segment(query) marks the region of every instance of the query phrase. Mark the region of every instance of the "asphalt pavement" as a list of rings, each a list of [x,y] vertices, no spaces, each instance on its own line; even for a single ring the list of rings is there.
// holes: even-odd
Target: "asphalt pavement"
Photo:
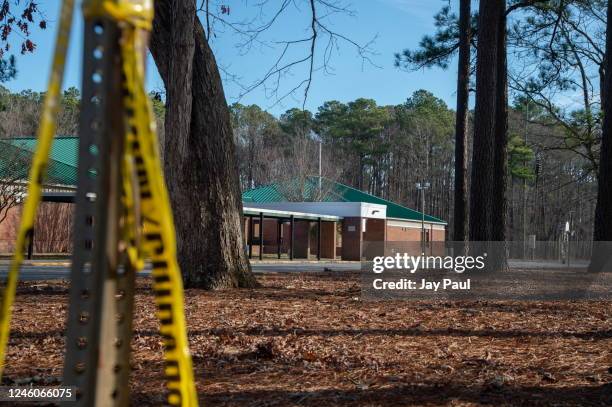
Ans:
[[[279,272],[283,273],[300,272],[314,272],[333,271],[360,270],[360,262],[304,262],[296,261],[291,263],[287,262],[256,262],[252,263],[253,271],[258,273],[269,272]],[[22,266],[19,279],[23,281],[65,279],[69,279],[70,265],[69,261],[60,261],[34,260],[28,262]],[[7,274],[8,262],[4,260],[0,262],[0,278],[5,278]],[[146,269],[142,272],[146,275],[150,274],[150,270]]]
[[[272,272],[286,273],[299,272],[314,272],[359,270],[361,266],[359,262],[347,262],[343,261],[333,262],[325,262],[303,261],[297,260],[290,262],[285,260],[281,261],[256,261],[252,262],[253,271],[257,273]],[[68,279],[70,271],[70,262],[66,260],[30,260],[23,265],[20,275],[20,280],[24,281],[43,280]],[[531,269],[562,269],[569,266],[557,261],[543,261],[509,260],[510,268]],[[8,266],[8,260],[2,259],[0,262],[0,280],[6,277]],[[574,261],[570,264],[572,268],[586,268],[589,262],[583,261]],[[146,269],[142,272],[146,275],[150,274],[150,270]]]

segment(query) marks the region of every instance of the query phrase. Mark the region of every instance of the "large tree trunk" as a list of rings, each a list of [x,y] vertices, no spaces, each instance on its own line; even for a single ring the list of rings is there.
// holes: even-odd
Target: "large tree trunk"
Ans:
[[[596,205],[594,223],[594,244],[590,270],[594,272],[609,271],[612,266],[611,256],[612,250],[612,105],[608,98],[612,93],[612,6],[608,5],[607,15],[606,54],[604,65],[604,83],[602,91],[605,97],[602,97],[604,114],[603,113],[602,139],[600,152],[597,201]]]
[[[185,286],[211,289],[255,286],[256,282],[243,249],[241,221],[242,209],[238,175],[234,154],[235,147],[231,129],[229,112],[215,58],[205,38],[203,27],[195,13],[195,1],[159,0],[155,2],[155,16],[151,44],[151,51],[166,88],[167,102],[164,148],[165,174],[173,210],[177,236],[178,259],[184,276]]]
[[[467,189],[467,149],[469,89],[471,26],[471,0],[460,0],[459,33],[459,51],[457,93],[457,103],[455,137],[455,167],[453,240],[457,242],[463,242],[467,240],[467,218],[468,214]]]

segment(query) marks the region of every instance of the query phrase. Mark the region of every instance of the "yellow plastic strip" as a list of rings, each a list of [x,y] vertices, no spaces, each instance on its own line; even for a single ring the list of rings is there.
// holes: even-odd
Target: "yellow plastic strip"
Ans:
[[[176,257],[176,243],[172,213],[166,188],[163,179],[152,111],[144,86],[144,66],[142,37],[132,28],[124,28],[121,44],[124,79],[123,90],[126,115],[126,155],[128,159],[133,160],[137,178],[140,201],[141,216],[143,221],[142,246],[145,256],[151,260],[153,268],[152,275],[158,317],[160,321],[160,332],[164,342],[165,374],[168,391],[168,405],[193,407],[198,404],[189,349],[184,309],[182,278]]]
[[[28,192],[23,209],[20,226],[15,247],[15,251],[10,265],[7,280],[2,295],[0,307],[0,378],[3,372],[10,327],[11,313],[14,300],[19,271],[24,258],[24,253],[28,244],[34,224],[37,208],[41,199],[43,178],[46,172],[49,153],[56,129],[56,119],[60,103],[60,92],[62,87],[67,51],[71,29],[74,0],[64,0],[61,8],[57,38],[48,90],[45,96],[38,132],[38,141],[36,150],[34,154],[29,176]]]
[[[122,240],[126,246],[124,249],[126,253],[128,261],[132,269],[139,271],[144,268],[144,261],[140,239],[140,232],[139,219],[136,218],[135,201],[135,181],[131,178],[135,173],[134,163],[131,155],[125,154],[123,158],[122,176],[122,186],[123,190],[122,199],[122,205],[125,210],[123,223],[121,226],[121,232]]]
[[[123,86],[126,133],[125,159],[123,163],[123,175],[124,201],[127,211],[126,228],[123,232],[124,241],[129,244],[127,251],[131,263],[140,266],[143,255],[152,261],[153,269],[153,287],[160,326],[160,332],[164,342],[165,374],[168,393],[168,405],[194,407],[198,405],[191,358],[189,350],[184,309],[182,278],[176,257],[176,240],[172,214],[168,196],[163,179],[152,111],[144,87],[144,44],[140,30],[150,30],[153,16],[153,0],[91,0],[85,4],[85,15],[109,18],[122,23],[121,51],[123,74]],[[132,185],[131,170],[136,172],[142,229],[137,232],[143,239],[137,239],[136,232],[129,226],[138,227],[134,222],[134,207],[136,199],[131,194]]]
[[[152,27],[153,15],[153,0],[88,0],[84,2],[83,13],[86,18],[95,17],[108,17],[116,21],[123,21],[127,22],[134,27],[150,31]]]

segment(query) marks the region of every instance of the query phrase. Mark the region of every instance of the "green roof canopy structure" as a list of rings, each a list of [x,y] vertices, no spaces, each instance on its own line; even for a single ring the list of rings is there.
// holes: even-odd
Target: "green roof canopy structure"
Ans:
[[[51,150],[49,163],[45,180],[45,184],[61,185],[67,187],[76,185],[77,179],[78,145],[78,137],[68,136],[57,136],[54,140]],[[32,156],[36,150],[37,140],[34,136],[21,138],[0,139],[0,179],[16,179],[27,180],[29,168]]]
[[[420,221],[422,217],[421,212],[417,211],[326,178],[321,178],[321,199],[319,199],[319,178],[313,176],[300,180],[279,182],[247,191],[242,194],[242,200],[246,203],[250,202],[257,203],[299,201],[360,202],[387,205],[387,217],[392,218]],[[70,187],[74,187],[77,182],[78,148],[79,137],[69,136],[56,136],[52,145],[49,164],[45,183]],[[37,140],[34,136],[21,138],[0,139],[0,179],[15,178],[15,166],[10,164],[16,160],[21,161],[25,164],[19,169],[19,178],[26,180],[28,176],[29,163],[36,148]],[[446,223],[441,219],[425,214],[425,222]],[[6,173],[11,170],[11,174]]]
[[[319,197],[319,177],[306,177],[302,182],[296,180],[276,183],[246,191],[242,195],[243,202],[265,203],[272,202],[301,201],[314,201],[319,200],[329,202],[360,202],[387,205],[387,217],[417,221],[422,221],[422,213],[406,207],[337,182],[325,178],[321,178],[321,197]],[[443,220],[429,215],[425,215],[425,221],[446,224]]]

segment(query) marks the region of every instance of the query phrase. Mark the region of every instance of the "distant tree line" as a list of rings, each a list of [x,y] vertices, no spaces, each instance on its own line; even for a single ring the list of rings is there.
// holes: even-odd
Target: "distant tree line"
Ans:
[[[242,190],[290,179],[300,179],[318,174],[318,143],[322,143],[322,175],[370,193],[421,210],[416,187],[417,182],[430,182],[431,187],[426,193],[426,212],[448,221],[452,228],[454,215],[455,113],[441,100],[426,90],[418,90],[401,105],[380,107],[372,99],[359,99],[346,103],[331,101],[323,103],[314,114],[308,110],[290,109],[277,118],[256,105],[245,106],[237,103],[230,106]],[[509,202],[507,209],[507,235],[510,240],[523,241],[523,231],[545,241],[559,239],[566,221],[572,217],[577,239],[591,240],[597,183],[588,159],[565,149],[556,148],[558,138],[567,133],[546,110],[525,99],[518,99],[509,110],[507,159],[508,163],[506,192]],[[473,112],[469,112],[468,123],[472,122]],[[490,179],[491,174],[480,174],[485,179]]]
[[[214,7],[198,8],[193,0],[178,3],[162,0],[155,2],[155,17],[150,49],[165,86],[165,98],[152,97],[166,136],[162,138],[165,172],[177,226],[179,258],[187,286],[207,288],[250,287],[256,285],[242,248],[240,190],[275,181],[316,174],[318,144],[323,150],[324,175],[409,206],[417,207],[416,182],[431,182],[425,211],[449,221],[454,240],[491,241],[521,240],[530,233],[540,240],[558,239],[567,220],[572,222],[573,238],[612,242],[612,104],[604,103],[612,83],[612,57],[612,22],[607,0],[490,0],[478,2],[478,10],[472,13],[470,0],[459,0],[459,16],[446,7],[435,16],[436,32],[424,37],[418,49],[397,53],[396,65],[410,70],[436,66],[447,68],[458,53],[457,112],[453,112],[431,94],[419,90],[400,106],[377,106],[373,100],[360,99],[347,103],[328,101],[315,112],[293,109],[276,118],[256,106],[227,105],[219,68],[208,40],[215,37],[215,21],[242,34],[247,48],[285,11],[285,1],[266,25],[240,27],[219,18]],[[341,39],[354,46],[362,58],[368,61],[368,44],[357,44],[344,34],[332,32],[327,16],[350,11],[338,1],[306,0],[309,32],[304,39],[281,41],[280,58],[261,80],[245,88],[245,93],[272,81],[272,94],[278,102],[302,88],[305,104],[315,70],[326,69],[329,55],[324,49],[316,63],[317,40],[326,37],[329,50]],[[278,93],[278,83],[297,63],[309,66],[307,77],[287,93]],[[298,44],[307,45],[306,56],[286,61],[287,50]],[[505,268],[505,254],[500,252],[498,263],[493,268]],[[473,111],[469,102],[470,92],[475,92]],[[269,1],[254,7],[260,10]]]
[[[458,14],[452,11],[450,2],[434,15],[436,31],[423,37],[417,49],[407,49],[396,54],[396,65],[409,71],[429,67],[448,68],[458,53],[457,118],[457,156],[469,157],[472,163],[469,197],[469,211],[457,207],[453,226],[456,231],[469,230],[469,240],[514,240],[518,214],[522,218],[522,235],[535,234],[539,238],[546,238],[559,233],[565,222],[570,222],[571,238],[600,241],[612,240],[612,188],[609,181],[612,156],[605,120],[605,96],[612,82],[607,82],[611,26],[608,2],[604,0],[495,0],[479,2],[477,11],[472,13],[470,0],[459,0]],[[468,193],[462,182],[469,172],[458,165],[455,190],[463,205],[468,202]],[[473,130],[459,125],[468,114],[469,91],[474,91]],[[534,161],[534,174],[513,170],[507,166]],[[523,116],[522,143],[516,128],[516,112]],[[472,152],[469,156],[462,146],[471,137]],[[515,193],[519,187],[522,191],[522,205],[518,204]],[[477,177],[479,173],[490,173],[490,180]],[[516,185],[517,178],[522,179],[522,188]],[[513,109],[509,109],[508,99],[513,100]],[[468,238],[465,233],[455,239]],[[507,157],[514,151],[515,157]]]
[[[416,182],[430,182],[431,187],[426,193],[425,212],[448,221],[452,237],[455,181],[455,113],[441,100],[423,89],[413,93],[403,104],[392,106],[378,106],[374,100],[362,98],[351,102],[327,101],[314,112],[293,108],[277,117],[254,105],[231,104],[230,111],[241,190],[246,190],[276,182],[304,179],[318,174],[318,149],[321,142],[323,176],[404,205],[421,210]],[[539,241],[559,240],[566,221],[572,220],[577,240],[590,240],[592,235],[597,183],[591,160],[566,148],[559,148],[559,140],[568,136],[565,128],[544,108],[526,98],[519,98],[509,110],[507,196],[507,233],[510,240],[522,241],[525,235],[534,234]],[[34,136],[44,94],[27,90],[15,93],[0,87],[0,137]],[[77,135],[80,94],[75,87],[64,91],[58,124],[58,135]],[[163,132],[164,105],[162,95],[152,92],[151,97],[159,124],[158,128]],[[471,128],[473,112],[469,112],[468,123]]]
[[[12,92],[5,87],[0,85],[0,138],[27,137],[32,137],[36,135],[45,92],[38,92],[28,89],[17,92]],[[75,87],[70,87],[63,91],[57,122],[57,134],[64,136],[77,136],[81,95],[79,90]],[[157,92],[150,92],[150,98],[158,124],[158,133],[163,131],[163,119],[165,110],[161,95]]]

